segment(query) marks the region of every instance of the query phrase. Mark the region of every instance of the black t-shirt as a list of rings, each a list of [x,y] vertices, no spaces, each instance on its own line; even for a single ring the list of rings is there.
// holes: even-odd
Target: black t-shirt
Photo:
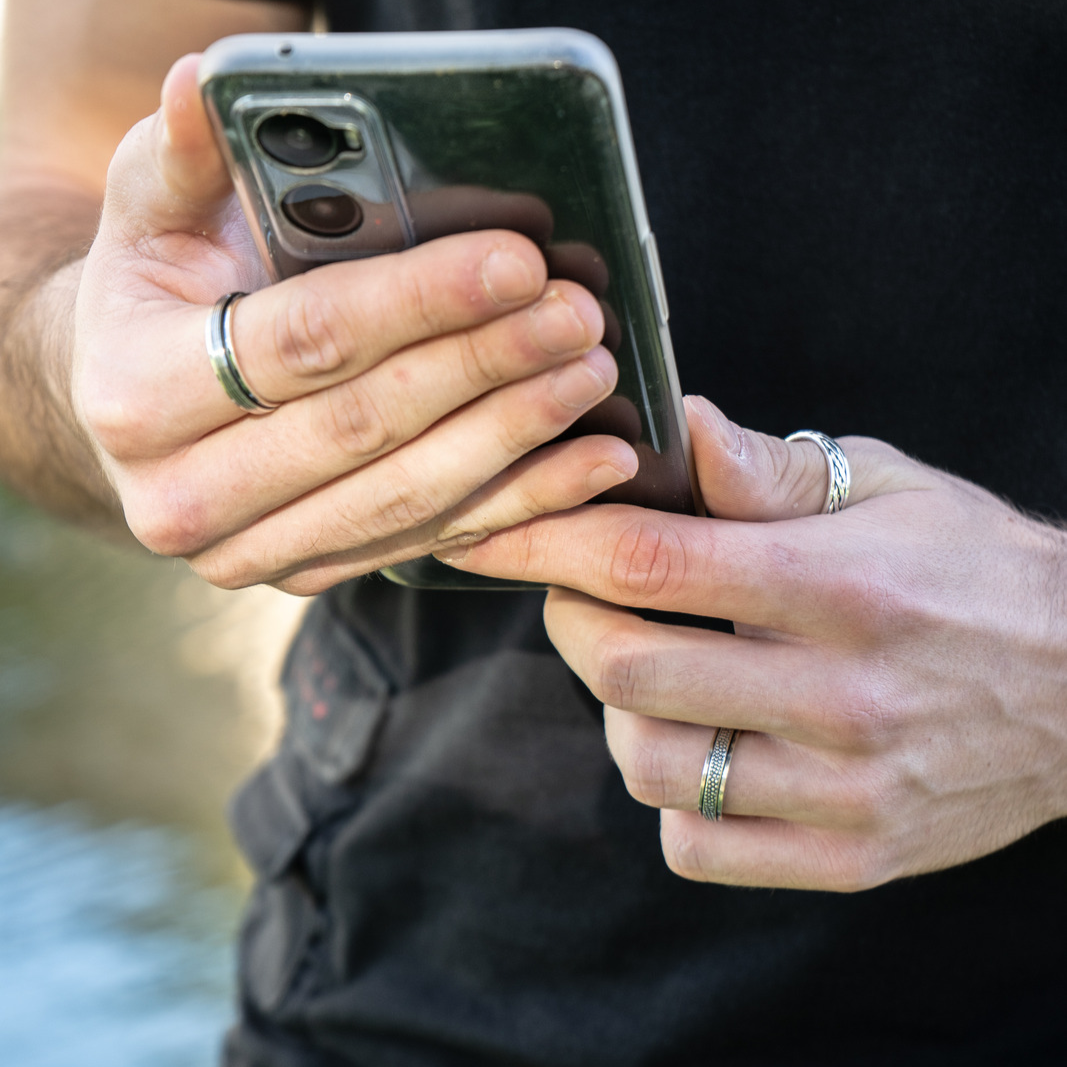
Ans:
[[[237,1062],[420,1064],[932,1064],[1062,1063],[1067,1053],[1066,824],[1056,822],[990,858],[850,897],[695,885],[669,875],[659,854],[655,814],[629,800],[604,751],[594,702],[559,663],[543,634],[536,595],[415,593],[370,579],[338,588],[318,605],[287,667],[292,723],[282,754],[237,803],[237,830],[265,879],[245,937],[244,1026],[232,1040]],[[1067,510],[1067,370],[1063,356],[1067,277],[1067,8],[1052,3],[733,0],[674,3],[453,0],[331,6],[334,28],[571,25],[597,32],[614,50],[623,73],[652,225],[661,250],[682,387],[710,396],[735,420],[779,435],[802,426],[877,436],[1049,515]],[[237,1058],[265,1041],[278,1059]]]

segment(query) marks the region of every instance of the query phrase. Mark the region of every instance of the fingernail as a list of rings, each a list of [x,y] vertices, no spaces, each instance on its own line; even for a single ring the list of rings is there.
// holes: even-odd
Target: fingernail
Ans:
[[[633,462],[625,467],[610,462],[606,462],[592,469],[587,476],[587,486],[590,493],[596,495],[633,478],[637,471],[638,464],[635,456],[632,456]]]
[[[572,408],[583,408],[607,394],[612,386],[612,379],[606,375],[606,361],[611,359],[603,349],[595,349],[585,356],[565,364],[557,369],[553,377],[552,388],[553,394],[560,403]]]
[[[469,553],[469,546],[458,545],[450,548],[434,552],[432,556],[441,562],[450,565],[457,565],[461,563]]]
[[[727,451],[735,453],[740,452],[740,439],[737,428],[716,406],[702,396],[690,395],[684,398],[685,405],[718,440]]]
[[[536,279],[525,261],[513,253],[500,249],[495,249],[485,259],[482,269],[482,281],[487,292],[494,302],[501,305],[511,304],[534,295],[537,287]]]
[[[585,325],[572,305],[558,291],[552,290],[531,310],[532,332],[535,341],[545,352],[556,354],[579,351],[588,346],[589,340]]]

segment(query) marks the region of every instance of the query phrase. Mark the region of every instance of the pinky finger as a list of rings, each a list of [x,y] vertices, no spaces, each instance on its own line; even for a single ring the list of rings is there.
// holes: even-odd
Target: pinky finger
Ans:
[[[848,892],[857,892],[878,886],[903,873],[894,869],[888,851],[875,840],[864,835],[774,819],[729,816],[714,824],[691,811],[665,810],[661,812],[661,842],[666,863],[673,872],[690,880],[740,886]]]
[[[634,477],[639,463],[633,449],[619,438],[592,435],[544,446],[520,459],[435,521],[371,545],[326,555],[301,564],[271,581],[277,588],[297,596],[314,595],[339,583],[381,568],[437,552],[451,559],[463,555],[467,547],[490,534],[547,512],[575,507],[611,487]]]
[[[525,456],[451,510],[439,526],[433,551],[453,560],[457,549],[475,543],[494,532],[511,527],[542,514],[565,510],[586,502],[595,496],[634,477],[638,468],[637,453],[627,444],[616,437],[593,435],[545,446]]]

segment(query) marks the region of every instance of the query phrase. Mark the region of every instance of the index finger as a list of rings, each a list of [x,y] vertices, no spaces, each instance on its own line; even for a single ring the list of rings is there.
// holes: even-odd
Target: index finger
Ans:
[[[454,333],[500,317],[533,301],[545,287],[546,269],[540,252],[528,239],[500,230],[448,237],[400,253],[325,266],[247,296],[233,310],[231,337],[240,371],[256,397],[275,404],[307,395],[355,377],[398,351],[432,337]],[[142,455],[165,454],[243,416],[216,379],[205,346],[205,325],[211,310],[157,295],[155,300],[135,302],[131,313],[115,316],[111,329],[91,335],[85,344],[90,360],[111,368],[98,404],[87,403],[105,432],[114,420],[120,433],[132,417],[139,424],[138,447]],[[116,353],[127,358],[117,367]]]
[[[463,570],[575,589],[610,603],[713,617],[789,633],[810,634],[829,628],[848,628],[857,620],[844,614],[853,607],[861,614],[879,599],[879,580],[892,581],[893,533],[926,504],[920,499],[939,476],[879,442],[847,437],[848,448],[859,461],[853,465],[853,503],[841,513],[782,518],[795,512],[788,498],[810,502],[826,491],[826,464],[820,451],[803,441],[786,446],[797,458],[797,472],[782,479],[771,456],[762,464],[745,463],[737,471],[709,444],[695,449],[704,494],[714,513],[726,502],[734,514],[730,519],[677,515],[629,506],[600,504],[540,518],[494,535],[479,544],[439,554],[441,560]],[[881,579],[872,574],[870,564],[876,545],[885,558]],[[894,514],[879,525],[879,513],[892,497]],[[768,515],[766,500],[777,500]]]
[[[596,504],[538,518],[491,536],[480,543],[438,554],[442,561],[463,570],[577,590],[607,602],[633,608],[670,611],[727,619],[773,629],[792,629],[811,612],[812,580],[823,556],[817,520],[762,524],[669,514],[627,505]]]
[[[239,353],[241,368],[256,393],[276,402],[291,400],[356,376],[392,353],[429,338],[446,335],[487,322],[536,299],[548,280],[542,254],[531,241],[508,231],[485,231],[442,238],[402,252],[326,266],[260,291],[244,300],[234,322],[234,347]]]

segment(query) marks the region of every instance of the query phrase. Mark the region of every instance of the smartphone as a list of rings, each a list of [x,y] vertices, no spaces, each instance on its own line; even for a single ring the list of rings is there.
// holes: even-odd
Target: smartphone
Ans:
[[[620,367],[616,392],[578,422],[570,433],[610,432],[632,443],[640,459],[636,477],[596,499],[698,514],[699,497],[668,327],[668,307],[654,238],[649,228],[618,68],[607,45],[591,35],[570,28],[417,33],[245,35],[223,39],[208,48],[200,64],[200,88],[263,261],[274,281],[338,260],[398,251],[451,232],[504,227],[524,233],[542,246],[551,276],[577,280],[600,298],[607,321],[605,341]],[[428,588],[514,588],[518,585],[460,572],[427,557],[382,570],[394,582]]]

